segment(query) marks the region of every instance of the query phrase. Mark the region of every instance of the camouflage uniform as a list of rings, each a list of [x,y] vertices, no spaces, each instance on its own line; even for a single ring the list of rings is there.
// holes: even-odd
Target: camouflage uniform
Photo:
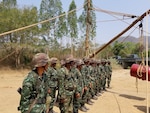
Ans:
[[[110,86],[111,77],[112,73],[112,68],[110,64],[110,61],[107,61],[106,67],[107,79],[106,77],[107,85],[108,89]]]
[[[98,74],[97,72],[98,85],[97,89],[99,93],[101,92],[102,84],[102,76],[101,78],[102,73],[101,62],[99,60],[97,66],[97,70]]]
[[[58,76],[57,71],[55,67],[56,66],[52,67],[54,66],[50,66],[47,71],[48,81],[48,85],[51,91],[50,93],[51,99],[52,97],[50,104],[49,113],[55,113],[53,109],[54,104],[56,99],[56,91],[58,87]],[[50,61],[51,65],[54,65],[52,64],[56,65],[57,61],[57,58],[51,58]]]
[[[64,86],[61,86],[61,90],[59,90],[60,105],[59,105],[61,113],[73,113],[73,102],[75,90],[76,88],[73,77],[73,74],[70,69],[67,69],[69,68],[66,66],[70,65],[70,62],[72,61],[70,58],[66,59],[65,64],[65,66],[60,69],[59,74],[64,74],[59,76],[61,76],[65,78],[61,79],[61,84]],[[70,68],[70,66],[69,67]]]
[[[81,72],[84,78],[85,78],[84,87],[85,85],[85,90],[82,96],[82,98],[84,102],[83,104],[82,102],[82,105],[83,107],[86,101],[89,105],[92,105],[92,101],[89,99],[91,99],[91,95],[90,92],[91,88],[92,84],[91,86],[92,83],[91,82],[90,69],[89,63],[90,59],[86,58],[88,59],[84,59],[85,66],[84,64],[82,67]]]
[[[91,59],[89,69],[90,73],[89,77],[90,75],[90,80],[91,86],[89,91],[91,95],[89,96],[94,99],[96,87],[96,78],[95,80],[96,73],[96,69],[94,63],[93,59],[92,61]],[[96,99],[96,98],[95,97],[95,99]]]
[[[106,73],[106,61],[104,60],[102,60],[101,70],[102,74],[102,89],[105,90],[107,89],[105,89],[106,85],[106,76],[107,78]]]
[[[43,73],[41,76],[38,73],[37,68],[40,67],[45,67],[43,66],[47,65],[49,59],[47,55],[43,53],[39,53],[34,56],[33,61],[35,69],[28,73],[28,75],[24,80],[22,85],[21,96],[19,110],[21,110],[21,113],[46,113],[46,99],[48,90],[49,90],[47,86],[47,78],[44,72]]]
[[[77,87],[79,87],[80,91],[80,98],[78,98],[77,102],[78,100],[78,109],[79,109],[84,112],[88,112],[86,111],[90,109],[86,107],[85,104],[85,100],[82,98],[85,90],[84,88],[86,87],[85,84],[86,80],[85,82],[85,77],[83,76],[81,72],[82,68],[82,67],[84,64],[85,63],[81,60],[77,60],[76,64],[77,66],[77,73],[76,73],[78,76],[78,83]]]
[[[80,106],[82,91],[83,91],[83,85],[82,76],[80,70],[75,66],[77,61],[76,59],[75,64],[73,64],[73,68],[72,66],[71,71],[73,74],[74,81],[76,86],[76,90],[75,91],[73,104],[74,110],[73,108],[74,112],[72,113],[78,113],[78,109],[82,106]]]

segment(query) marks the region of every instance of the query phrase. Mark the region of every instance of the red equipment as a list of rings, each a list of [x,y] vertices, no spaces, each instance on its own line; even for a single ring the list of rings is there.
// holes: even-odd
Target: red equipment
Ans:
[[[130,69],[130,75],[134,77],[136,77],[143,80],[146,80],[146,66],[141,65],[137,64],[132,64],[131,68]],[[150,67],[148,67],[148,81],[150,81]]]

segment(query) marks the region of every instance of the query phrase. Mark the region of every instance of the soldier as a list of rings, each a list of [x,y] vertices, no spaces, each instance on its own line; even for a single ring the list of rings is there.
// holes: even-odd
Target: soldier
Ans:
[[[98,93],[101,93],[102,85],[102,72],[103,74],[102,70],[101,61],[98,60],[97,63],[97,68],[98,74],[97,72],[98,85],[97,87]]]
[[[110,86],[111,79],[112,71],[111,62],[109,61],[107,61],[106,67],[107,67],[106,71],[107,69],[107,79],[106,77],[107,81],[107,83],[106,81],[108,89]]]
[[[62,85],[58,92],[59,92],[59,97],[58,95],[60,102],[59,106],[61,113],[73,113],[73,103],[74,95],[76,87],[75,83],[74,82],[73,73],[71,71],[71,63],[73,60],[73,58],[67,58],[66,57],[64,66],[60,69],[59,73],[62,78],[61,77],[61,82],[58,83],[60,84],[59,86],[60,88],[60,85]]]
[[[80,90],[80,98],[78,100],[79,105],[78,103],[78,109],[79,109],[84,112],[88,112],[86,111],[90,109],[86,107],[85,104],[84,100],[82,100],[82,97],[86,88],[85,89],[86,85],[85,87],[85,82],[86,82],[84,77],[81,72],[82,67],[84,64],[84,63],[81,59],[77,60],[76,64],[77,68],[77,73],[76,73],[78,76],[78,86]]]
[[[90,73],[90,80],[91,86],[89,91],[90,93],[91,98],[95,100],[97,100],[98,99],[96,95],[96,79],[97,81],[96,76],[96,72],[97,74],[96,69],[95,60],[94,59],[90,59],[89,71]]]
[[[102,87],[103,91],[106,91],[106,60],[104,58],[101,62],[102,65],[101,65],[102,79]]]
[[[76,62],[79,60],[75,59],[73,60],[75,61],[71,62],[71,72],[73,73],[73,77],[76,87],[74,95],[73,108],[73,113],[78,113],[78,109],[80,108],[80,104],[82,89],[83,89],[82,78],[80,77],[82,77],[80,72],[78,63]]]
[[[82,96],[82,99],[86,102],[88,103],[86,104],[92,105],[93,103],[93,101],[91,101],[90,88],[91,90],[92,86],[90,74],[90,65],[89,67],[90,59],[88,58],[84,58],[83,60],[85,65],[82,66],[81,72],[82,74],[85,78],[85,82],[84,86],[85,88],[84,92]]]
[[[51,93],[50,92],[50,90],[47,86],[47,81],[45,71],[47,71],[48,67],[48,65],[49,57],[44,53],[37,53],[33,58],[34,69],[30,72],[29,72],[27,77],[24,80],[22,85],[21,96],[19,110],[21,110],[21,113],[46,113],[46,100],[47,94]],[[49,99],[48,101],[50,101]]]
[[[56,113],[53,109],[54,104],[56,99],[56,91],[58,87],[58,76],[56,68],[56,66],[58,59],[54,57],[50,59],[50,65],[47,71],[48,80],[48,84],[51,91],[50,95],[52,99],[51,100],[49,108],[50,106],[49,110],[49,113]]]

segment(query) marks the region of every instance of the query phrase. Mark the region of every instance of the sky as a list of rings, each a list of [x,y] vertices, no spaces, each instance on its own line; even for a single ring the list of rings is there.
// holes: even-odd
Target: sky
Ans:
[[[96,11],[97,31],[95,39],[93,41],[96,43],[103,44],[108,42],[121,32],[131,24],[136,18],[129,19],[129,17],[120,16],[104,13],[99,10],[100,9],[116,12],[122,13],[135,15],[139,16],[143,14],[145,12],[150,9],[150,0],[93,0],[93,4],[94,8],[98,9],[98,11]],[[42,0],[17,0],[19,7],[34,6],[40,7],[40,4]],[[134,29],[141,23],[138,23],[126,33],[123,35],[121,35],[126,37],[129,36],[139,37],[140,36],[139,31],[139,29]],[[146,31],[144,35],[146,35],[146,32],[150,32],[150,29],[148,25],[150,25],[150,15],[149,17],[145,17],[142,22],[143,24],[143,30]],[[72,0],[62,0],[63,10],[67,12],[70,4]],[[76,6],[77,4],[77,9],[81,8],[83,6],[84,0],[75,0]],[[81,10],[77,12],[78,15],[81,14],[82,10]]]

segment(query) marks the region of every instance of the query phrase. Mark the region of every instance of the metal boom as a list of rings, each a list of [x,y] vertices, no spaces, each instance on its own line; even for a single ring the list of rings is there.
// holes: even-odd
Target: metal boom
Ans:
[[[92,58],[105,48],[109,45],[114,41],[125,33],[137,23],[143,19],[147,14],[150,14],[150,9],[144,13],[140,16],[139,15],[139,19],[138,17],[135,21],[131,22],[133,23],[131,24],[125,29],[111,40],[103,46],[101,47],[95,52],[91,55],[88,57]]]

